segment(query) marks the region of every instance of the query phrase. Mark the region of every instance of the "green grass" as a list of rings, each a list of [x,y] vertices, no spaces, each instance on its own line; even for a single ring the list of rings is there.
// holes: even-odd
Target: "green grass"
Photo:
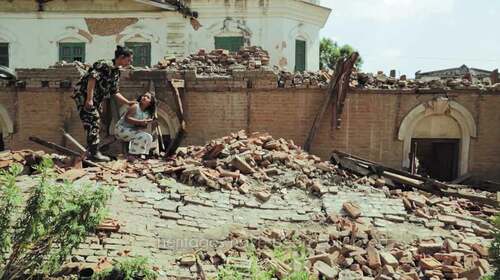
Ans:
[[[305,246],[302,244],[291,244],[289,245],[284,245],[273,248],[273,257],[278,260],[290,266],[292,269],[291,273],[284,280],[308,280],[311,276],[306,267],[307,253]],[[246,272],[240,271],[240,268],[230,265],[225,265],[219,269],[217,276],[217,280],[241,280],[245,279],[258,280],[268,280],[273,279],[275,275],[275,270],[259,262],[255,249],[253,246],[247,250],[248,258],[250,262],[250,269]]]

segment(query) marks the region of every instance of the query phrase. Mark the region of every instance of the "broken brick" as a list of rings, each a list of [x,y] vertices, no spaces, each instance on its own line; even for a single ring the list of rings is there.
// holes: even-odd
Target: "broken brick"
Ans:
[[[350,217],[354,219],[358,218],[361,214],[361,212],[359,206],[358,206],[352,202],[345,202],[343,205],[343,209]]]
[[[420,259],[420,267],[424,270],[431,270],[436,269],[441,267],[441,263],[434,258],[432,257],[426,257],[428,258],[424,258]]]

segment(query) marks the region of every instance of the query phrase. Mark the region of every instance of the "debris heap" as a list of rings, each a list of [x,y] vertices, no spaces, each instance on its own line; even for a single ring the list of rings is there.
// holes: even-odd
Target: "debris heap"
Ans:
[[[425,90],[436,89],[460,89],[483,90],[500,90],[500,83],[493,84],[490,78],[477,79],[475,78],[451,78],[441,79],[437,77],[435,78],[407,79],[406,75],[401,75],[398,79],[394,76],[388,76],[381,71],[375,73],[377,74],[358,72],[352,74],[350,86],[354,88],[373,89],[384,89],[388,90],[409,89],[421,89]]]
[[[452,238],[443,239],[435,238],[422,239],[408,244],[395,240],[388,239],[371,224],[362,223],[351,217],[341,217],[337,215],[330,215],[326,222],[330,225],[328,230],[290,230],[278,228],[269,228],[259,231],[250,232],[234,231],[228,236],[227,241],[217,248],[199,252],[197,256],[184,256],[178,259],[179,266],[193,266],[193,270],[196,271],[195,261],[197,257],[204,265],[197,268],[224,265],[236,266],[245,275],[251,277],[250,256],[256,256],[260,267],[274,271],[278,279],[287,279],[296,269],[296,260],[305,257],[304,270],[317,277],[321,276],[325,279],[465,279],[479,279],[486,273],[492,271],[488,262],[488,252],[486,247],[469,237],[456,240]],[[343,208],[349,208],[354,206],[345,204]],[[302,251],[303,256],[297,255]]]
[[[222,49],[216,49],[208,52],[204,49],[200,49],[197,53],[189,55],[188,57],[182,59],[170,58],[164,58],[154,67],[158,69],[164,69],[177,71],[182,70],[195,70],[197,74],[201,76],[222,75],[222,76],[231,75],[233,70],[253,70],[268,66],[270,60],[268,52],[257,46],[250,47],[245,47],[236,52],[232,52]]]
[[[492,271],[489,264],[488,245],[491,240],[493,227],[489,219],[498,213],[498,207],[479,203],[467,198],[447,193],[437,194],[387,181],[379,175],[361,175],[351,170],[363,171],[353,162],[346,169],[347,161],[341,160],[342,164],[335,165],[305,152],[290,140],[276,139],[265,133],[247,134],[242,131],[211,141],[205,146],[180,147],[175,155],[166,159],[139,160],[131,163],[121,160],[90,168],[68,168],[63,158],[56,169],[60,179],[75,182],[95,181],[116,187],[115,215],[98,227],[98,233],[76,251],[74,261],[96,265],[113,258],[136,254],[146,255],[159,262],[157,269],[172,279],[210,279],[225,269],[235,269],[246,279],[250,279],[255,271],[255,263],[260,270],[272,271],[277,279],[286,279],[300,270],[325,279],[426,279],[478,279]],[[208,246],[195,247],[189,252],[178,252],[176,247],[155,248],[151,243],[161,242],[162,238],[171,238],[173,234],[180,234],[184,241],[187,237],[209,239]],[[25,151],[0,153],[0,163],[3,168],[17,161],[28,166],[44,154]],[[215,238],[211,232],[229,224],[233,225],[228,233],[223,234],[218,231]]]
[[[327,192],[324,183],[328,181],[328,185],[346,183],[352,176],[328,162],[324,162],[318,157],[305,152],[291,141],[283,139],[275,139],[267,133],[255,133],[248,135],[243,131],[212,141],[204,146],[191,146],[178,149],[174,156],[162,163],[155,164],[150,173],[170,176],[186,184],[202,186],[212,190],[224,189],[229,191],[236,190],[243,194],[258,191],[256,195],[265,200],[272,191],[279,191],[288,187],[294,187],[318,193]],[[144,165],[139,164],[135,166],[141,173],[147,172]]]

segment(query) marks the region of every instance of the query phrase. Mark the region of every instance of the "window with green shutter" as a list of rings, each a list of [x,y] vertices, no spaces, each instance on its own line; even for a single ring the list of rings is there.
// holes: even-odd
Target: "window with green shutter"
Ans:
[[[306,67],[306,42],[302,40],[296,40],[295,51],[295,71],[305,71]]]
[[[7,43],[0,43],[0,65],[4,66],[9,67],[9,44]]]
[[[150,67],[151,65],[151,43],[145,42],[127,42],[126,41],[125,46],[129,48],[133,51],[133,60],[132,65],[138,67],[143,67],[147,66]]]
[[[215,48],[218,49],[223,49],[228,50],[232,52],[236,52],[240,50],[240,49],[244,44],[244,40],[242,36],[231,36],[229,37],[215,37]]]
[[[59,43],[59,61],[63,61],[70,62],[76,61],[85,62],[85,43]]]

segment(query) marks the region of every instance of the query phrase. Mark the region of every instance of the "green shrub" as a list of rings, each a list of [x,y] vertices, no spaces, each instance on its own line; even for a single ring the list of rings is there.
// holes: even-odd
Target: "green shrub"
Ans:
[[[158,278],[158,274],[154,271],[150,267],[148,259],[144,257],[137,257],[133,258],[130,258],[123,261],[118,261],[114,263],[113,268],[102,271],[94,276],[93,279],[98,280],[133,280],[137,278],[148,280],[154,280]]]
[[[5,263],[7,255],[12,245],[12,241],[11,236],[12,230],[10,227],[11,221],[15,210],[20,204],[22,199],[19,188],[16,185],[16,178],[22,171],[22,165],[16,164],[9,168],[7,171],[3,170],[0,171],[0,195],[0,263]]]
[[[32,188],[24,208],[20,209],[20,191],[16,183],[16,178],[20,173],[20,166],[13,166],[9,171],[0,173],[0,182],[7,187],[0,189],[0,203],[2,207],[0,221],[0,249],[3,257],[0,267],[0,280],[26,279],[40,273],[50,274],[60,267],[61,265],[71,253],[101,221],[104,216],[104,206],[109,197],[109,192],[103,188],[77,187],[70,183],[60,184],[54,183],[53,164],[50,159],[45,158],[37,168],[38,184]]]
[[[492,262],[492,265],[496,271],[492,279],[500,279],[500,214],[497,214],[494,219],[493,222],[495,226],[494,235],[494,239],[491,244],[491,246],[489,250],[489,254]]]
[[[305,246],[299,243],[297,244],[292,244],[275,247],[273,250],[273,257],[277,260],[284,262],[292,268],[292,270],[285,280],[306,280],[312,278],[306,266],[307,256],[307,252]],[[231,265],[225,265],[219,269],[217,277],[218,280],[238,280],[242,279],[261,280],[267,280],[274,279],[276,272],[273,268],[268,267],[259,262],[256,253],[255,248],[251,246],[247,251],[250,263],[250,270],[248,272],[243,272],[238,267]]]

